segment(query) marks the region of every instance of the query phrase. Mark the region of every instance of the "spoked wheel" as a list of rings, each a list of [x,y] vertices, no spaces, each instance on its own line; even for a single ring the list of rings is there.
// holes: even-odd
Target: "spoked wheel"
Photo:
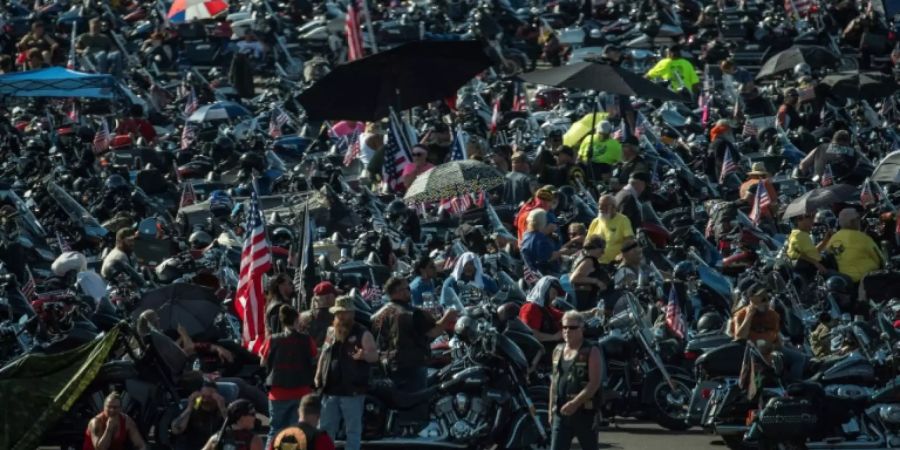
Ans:
[[[687,423],[687,411],[685,407],[690,401],[693,387],[678,378],[674,377],[672,379],[674,386],[670,386],[665,380],[661,380],[654,389],[653,393],[654,411],[654,418],[660,425],[670,430],[677,431],[682,431],[687,429],[691,426]]]

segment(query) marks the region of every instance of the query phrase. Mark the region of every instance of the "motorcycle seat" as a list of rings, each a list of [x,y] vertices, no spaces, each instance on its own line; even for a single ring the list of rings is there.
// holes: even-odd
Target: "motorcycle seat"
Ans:
[[[701,356],[695,361],[695,365],[702,368],[709,378],[723,377],[728,376],[739,376],[745,348],[745,344],[741,342],[732,342],[713,349]]]
[[[381,380],[370,383],[369,394],[381,401],[390,409],[401,410],[410,409],[416,406],[429,401],[437,391],[440,386],[431,386],[415,392],[406,392],[396,388],[392,381],[388,380]]]

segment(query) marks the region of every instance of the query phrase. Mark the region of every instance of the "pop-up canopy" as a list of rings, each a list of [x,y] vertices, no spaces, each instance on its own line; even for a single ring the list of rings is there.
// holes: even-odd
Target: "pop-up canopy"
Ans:
[[[51,67],[51,68],[0,75],[0,96],[37,97],[69,97],[112,98],[115,92],[117,83],[113,76],[105,74],[91,74],[79,72],[59,67]]]

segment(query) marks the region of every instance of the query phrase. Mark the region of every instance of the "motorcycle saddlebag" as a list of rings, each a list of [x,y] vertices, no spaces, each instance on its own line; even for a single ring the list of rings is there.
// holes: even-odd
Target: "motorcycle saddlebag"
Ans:
[[[817,412],[813,404],[805,399],[777,397],[769,400],[758,419],[760,429],[766,437],[788,440],[807,436],[813,432],[818,422]]]

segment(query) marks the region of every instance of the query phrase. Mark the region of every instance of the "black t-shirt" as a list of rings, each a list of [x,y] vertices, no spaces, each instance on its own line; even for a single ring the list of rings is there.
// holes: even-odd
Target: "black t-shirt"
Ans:
[[[223,423],[223,419],[217,407],[211,410],[207,410],[200,408],[191,412],[191,416],[185,431],[177,439],[177,449],[191,450],[200,449],[205,445],[209,438],[220,430]],[[193,408],[194,404],[187,407]]]

